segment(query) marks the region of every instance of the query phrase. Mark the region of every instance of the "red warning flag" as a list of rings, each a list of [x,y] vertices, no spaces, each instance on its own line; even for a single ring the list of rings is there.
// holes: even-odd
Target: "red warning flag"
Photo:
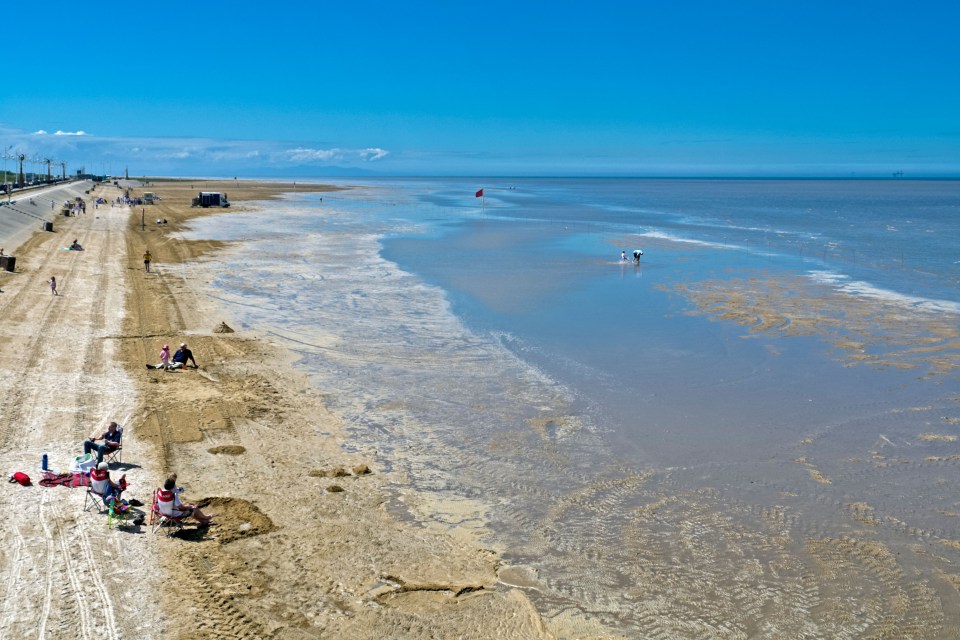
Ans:
[[[475,197],[483,197],[483,190],[482,188],[475,193]]]

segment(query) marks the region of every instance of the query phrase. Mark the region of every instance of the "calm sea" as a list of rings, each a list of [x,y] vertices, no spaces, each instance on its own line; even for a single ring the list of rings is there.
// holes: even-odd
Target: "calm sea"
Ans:
[[[960,316],[960,183],[950,181],[401,179],[341,183],[350,190],[324,194],[292,193],[282,200],[260,203],[260,213],[230,213],[196,221],[192,236],[241,241],[198,269],[216,269],[211,291],[232,309],[233,321],[292,350],[318,387],[332,391],[332,407],[352,430],[355,446],[374,449],[428,494],[442,496],[446,510],[430,516],[458,525],[482,525],[513,566],[511,582],[525,587],[550,622],[570,635],[597,627],[632,634],[670,632],[690,617],[765,638],[764,612],[740,605],[761,587],[780,592],[792,618],[781,638],[853,617],[858,590],[824,573],[809,540],[867,539],[900,554],[919,535],[960,538],[957,476],[951,461],[960,459],[956,321]],[[927,557],[895,560],[905,594],[941,569]],[[794,594],[811,573],[822,585],[823,598],[836,597],[836,620]],[[691,581],[676,559],[687,552],[707,559],[710,569]],[[862,506],[876,523],[866,534],[851,526],[850,504]],[[737,583],[743,557],[765,568],[751,582]],[[649,588],[651,567],[679,578]],[[791,513],[773,529],[764,513]],[[619,257],[643,249],[639,265]],[[645,604],[667,598],[678,610]],[[888,616],[882,593],[875,605]],[[906,461],[891,471],[890,457]]]

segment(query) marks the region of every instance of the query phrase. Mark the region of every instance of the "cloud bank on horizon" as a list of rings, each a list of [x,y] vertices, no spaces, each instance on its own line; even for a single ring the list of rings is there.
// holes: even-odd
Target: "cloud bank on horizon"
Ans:
[[[367,173],[366,167],[389,156],[389,150],[378,148],[349,149],[337,147],[315,148],[302,145],[271,141],[219,140],[204,138],[165,138],[98,136],[81,130],[70,132],[60,130],[50,133],[42,129],[32,132],[26,132],[0,126],[0,136],[8,163],[18,154],[26,155],[26,161],[45,165],[46,159],[68,162],[71,175],[80,170],[89,173],[118,175],[129,169],[131,175],[221,175],[234,174],[264,176],[308,175],[335,168],[340,172]]]
[[[960,177],[960,162],[950,162],[948,149],[958,136],[949,136],[932,144],[943,147],[938,157],[916,156],[905,165],[902,154],[883,151],[884,141],[822,140],[816,143],[803,139],[773,142],[761,136],[740,136],[733,145],[728,138],[652,139],[645,144],[652,150],[643,154],[549,153],[537,149],[516,151],[506,158],[490,151],[406,150],[399,153],[380,147],[358,148],[266,140],[232,140],[196,137],[142,137],[100,136],[83,130],[46,132],[43,128],[29,133],[0,125],[0,150],[8,162],[21,153],[41,168],[47,159],[67,162],[67,171],[114,175],[179,176],[302,177],[345,176],[462,175],[546,176],[553,175],[604,176],[634,176],[877,177],[886,177],[909,166],[911,177]],[[717,160],[691,161],[688,149],[692,146]]]

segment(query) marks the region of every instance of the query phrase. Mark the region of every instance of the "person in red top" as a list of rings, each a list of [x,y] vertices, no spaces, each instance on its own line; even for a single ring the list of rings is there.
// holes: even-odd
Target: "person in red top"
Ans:
[[[177,520],[187,517],[192,517],[203,525],[209,525],[213,518],[213,514],[204,514],[197,506],[180,502],[180,494],[181,490],[176,488],[176,473],[167,478],[162,488],[157,490],[157,504],[160,514]]]
[[[90,473],[90,482],[91,490],[95,493],[103,496],[104,502],[108,503],[111,498],[118,500],[120,499],[120,494],[125,490],[127,485],[124,473],[116,484],[111,480],[107,462],[100,462]]]

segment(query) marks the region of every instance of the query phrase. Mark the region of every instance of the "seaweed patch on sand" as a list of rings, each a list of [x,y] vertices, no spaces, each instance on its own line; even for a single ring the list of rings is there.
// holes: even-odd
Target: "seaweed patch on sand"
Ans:
[[[960,327],[954,314],[912,308],[899,302],[854,295],[803,276],[781,277],[764,275],[747,278],[715,279],[674,285],[673,291],[687,298],[694,305],[687,314],[708,316],[712,319],[731,321],[748,328],[748,335],[815,336],[826,340],[849,366],[867,364],[878,368],[925,369],[925,377],[948,374],[960,367]]]

